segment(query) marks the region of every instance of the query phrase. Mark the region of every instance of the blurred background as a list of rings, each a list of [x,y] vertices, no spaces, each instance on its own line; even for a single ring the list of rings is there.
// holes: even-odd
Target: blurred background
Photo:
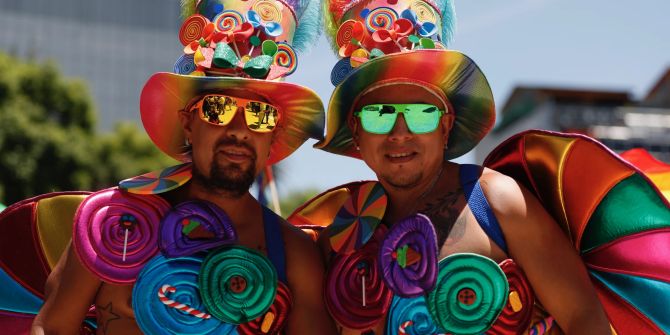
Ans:
[[[139,117],[139,93],[151,73],[172,70],[175,61],[182,53],[177,34],[179,27],[179,0],[57,0],[0,0],[0,202],[6,205],[41,193],[65,190],[95,190],[114,185],[120,180],[176,163],[155,149],[144,132]],[[460,158],[458,162],[481,163],[487,153],[507,137],[526,129],[534,128],[583,133],[594,137],[618,152],[637,147],[643,147],[661,161],[670,161],[670,24],[670,2],[663,0],[641,0],[633,2],[562,0],[456,0],[457,30],[450,47],[468,54],[484,71],[494,92],[498,116],[496,128],[474,151]],[[315,141],[310,141],[276,167],[274,175],[284,215],[316,193],[349,181],[375,178],[363,162],[311,149]],[[333,88],[330,82],[330,70],[337,60],[322,37],[310,53],[299,55],[299,69],[287,80],[313,88],[327,104]]]

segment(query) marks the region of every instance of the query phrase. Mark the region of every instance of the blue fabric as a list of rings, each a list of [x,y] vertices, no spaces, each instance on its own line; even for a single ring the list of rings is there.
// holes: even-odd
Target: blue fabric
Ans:
[[[280,219],[276,214],[266,207],[263,206],[263,218],[266,244],[268,257],[274,266],[277,272],[279,280],[286,284],[287,284],[285,251],[283,236],[280,227]]]
[[[18,283],[0,267],[0,310],[11,311],[11,312],[20,313],[37,314],[44,301],[23,287]]]
[[[478,165],[468,164],[462,164],[460,167],[460,180],[468,205],[480,226],[493,241],[506,253],[508,253],[507,246],[499,224],[489,204],[484,195],[479,182],[479,178],[481,169]]]
[[[618,295],[633,306],[639,311],[650,319],[666,334],[670,334],[670,310],[667,303],[670,302],[670,283],[643,277],[614,273],[610,273],[592,270],[588,270],[591,274],[598,279],[609,289]]]

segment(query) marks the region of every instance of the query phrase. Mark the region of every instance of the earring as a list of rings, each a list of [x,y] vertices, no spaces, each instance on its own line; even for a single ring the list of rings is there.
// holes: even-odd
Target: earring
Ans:
[[[186,137],[185,136],[184,142],[185,146],[189,146],[190,144],[190,140]]]

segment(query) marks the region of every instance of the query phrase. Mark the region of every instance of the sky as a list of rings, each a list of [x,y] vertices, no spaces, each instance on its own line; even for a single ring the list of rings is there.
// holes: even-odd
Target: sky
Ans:
[[[463,52],[475,61],[485,74],[492,88],[497,106],[501,107],[514,88],[518,85],[621,90],[630,92],[635,99],[642,98],[670,65],[670,0],[609,1],[598,0],[456,0],[457,25],[454,39],[449,48]],[[328,153],[311,148],[315,141],[310,140],[292,155],[279,164],[278,187],[281,196],[303,189],[312,188],[323,190],[354,180],[375,179],[374,175],[362,161]],[[337,60],[323,35],[311,52],[299,58],[299,68],[288,80],[311,88],[317,92],[327,106],[333,87],[330,81],[330,71]],[[467,154],[455,161],[463,163],[474,163],[474,155]]]

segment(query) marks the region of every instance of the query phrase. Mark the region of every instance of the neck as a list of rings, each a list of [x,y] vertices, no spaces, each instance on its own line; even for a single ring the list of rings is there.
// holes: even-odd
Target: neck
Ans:
[[[432,168],[426,170],[422,179],[414,185],[406,187],[396,187],[382,180],[379,181],[383,186],[387,194],[389,202],[385,216],[385,220],[391,223],[394,223],[403,218],[409,215],[418,208],[420,203],[431,193],[446,168],[442,162],[440,164]]]

